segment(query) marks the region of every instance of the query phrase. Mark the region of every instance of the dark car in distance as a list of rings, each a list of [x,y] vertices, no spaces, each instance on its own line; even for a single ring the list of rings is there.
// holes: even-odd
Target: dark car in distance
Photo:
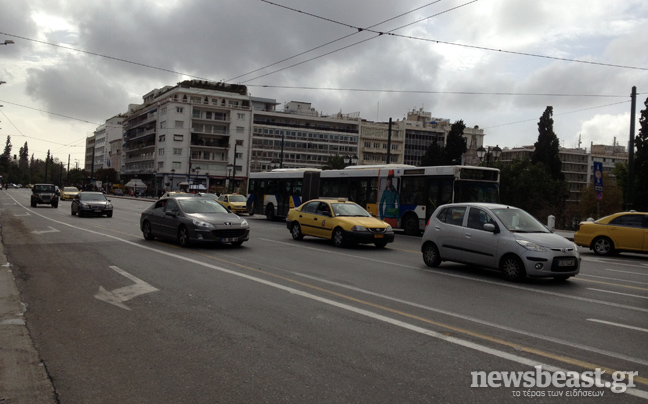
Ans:
[[[183,247],[187,247],[194,243],[228,243],[234,246],[239,246],[249,239],[249,225],[246,220],[229,211],[216,201],[209,198],[190,196],[177,196],[159,199],[141,214],[140,221],[140,228],[146,241],[160,238],[175,240]]]
[[[81,217],[88,215],[100,216],[105,215],[109,218],[113,216],[113,206],[111,203],[102,192],[96,192],[82,191],[77,194],[72,201],[71,206],[71,214],[74,215],[78,214]]]
[[[30,203],[31,207],[35,207],[39,204],[49,204],[54,208],[58,208],[59,199],[59,195],[57,191],[57,187],[53,184],[35,184],[32,189],[32,193]]]

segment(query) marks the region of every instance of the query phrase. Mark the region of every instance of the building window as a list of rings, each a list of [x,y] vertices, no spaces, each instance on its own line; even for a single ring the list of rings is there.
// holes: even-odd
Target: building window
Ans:
[[[165,115],[167,112],[167,107],[164,107],[160,109],[160,115]]]
[[[167,127],[166,125],[166,121],[161,121],[160,124],[160,128],[163,129]]]
[[[174,141],[183,141],[183,135],[174,134]]]
[[[161,142],[165,142],[165,136],[163,133],[161,136],[160,134],[158,141]]]
[[[174,127],[177,128],[183,128],[184,121],[175,121],[175,123]]]
[[[243,113],[237,113],[237,119],[240,120],[245,120],[245,114]]]
[[[192,114],[193,118],[201,118],[201,111],[199,110],[194,109]]]
[[[184,109],[183,107],[176,107],[176,112],[180,114],[182,114]]]
[[[243,134],[245,129],[244,127],[236,127],[236,133],[241,134]]]
[[[164,154],[164,148],[160,148],[159,150],[158,148],[158,155],[163,156]]]
[[[176,155],[182,155],[182,150],[184,149],[180,148],[174,148],[173,150],[173,154]]]

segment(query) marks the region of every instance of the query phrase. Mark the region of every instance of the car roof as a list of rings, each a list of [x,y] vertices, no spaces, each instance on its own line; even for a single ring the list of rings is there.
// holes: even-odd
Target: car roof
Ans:
[[[498,203],[474,202],[466,202],[462,203],[453,203],[445,204],[438,207],[440,208],[445,207],[466,206],[475,207],[479,207],[491,209],[504,209],[508,208],[513,209],[522,209],[517,207],[509,205]]]
[[[316,198],[318,199],[314,199],[306,201],[305,203],[316,201],[322,202],[335,203],[341,203],[358,204],[345,198]]]

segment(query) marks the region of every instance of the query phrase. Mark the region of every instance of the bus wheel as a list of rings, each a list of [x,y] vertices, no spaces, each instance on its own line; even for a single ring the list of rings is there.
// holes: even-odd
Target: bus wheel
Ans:
[[[273,221],[275,220],[274,207],[272,204],[268,204],[266,208],[266,216],[268,220]]]
[[[405,215],[402,221],[402,225],[406,235],[419,236],[420,234],[418,217],[413,213],[409,213]]]

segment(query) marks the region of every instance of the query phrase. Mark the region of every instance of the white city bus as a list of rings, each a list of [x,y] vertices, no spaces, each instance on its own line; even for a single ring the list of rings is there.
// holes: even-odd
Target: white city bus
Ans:
[[[375,216],[389,223],[395,228],[404,229],[407,234],[417,235],[424,229],[427,219],[439,205],[454,202],[499,202],[499,169],[471,166],[442,166],[422,167],[390,164],[374,166],[354,166],[339,170],[289,169],[250,174],[249,186],[248,211],[252,213],[266,214],[269,219],[286,216],[289,209],[311,199],[319,197],[344,198],[358,203]]]

